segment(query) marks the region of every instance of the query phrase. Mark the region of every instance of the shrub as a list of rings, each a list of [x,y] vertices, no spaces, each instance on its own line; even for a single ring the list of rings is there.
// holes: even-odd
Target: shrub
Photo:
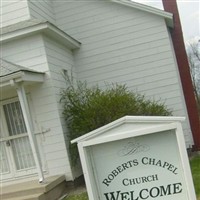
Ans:
[[[167,116],[172,114],[170,110],[166,108],[164,104],[159,101],[152,101],[145,98],[145,96],[129,91],[125,85],[115,84],[103,90],[98,86],[99,85],[89,88],[85,82],[77,82],[75,87],[72,81],[68,81],[68,87],[61,92],[61,101],[64,107],[64,111],[63,113],[69,130],[69,134],[70,140],[74,139],[93,130],[109,123],[113,121],[126,115],[132,115],[139,116],[143,115],[148,116]],[[78,153],[76,145],[70,145],[70,152],[72,164],[75,165],[78,157]]]

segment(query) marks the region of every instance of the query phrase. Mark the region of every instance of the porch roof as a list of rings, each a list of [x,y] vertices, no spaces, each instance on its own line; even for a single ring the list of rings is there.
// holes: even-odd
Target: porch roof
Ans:
[[[13,84],[13,80],[15,83],[20,82],[30,82],[28,83],[37,82],[43,82],[44,80],[44,73],[21,66],[10,62],[3,59],[0,59],[0,87],[8,86]]]

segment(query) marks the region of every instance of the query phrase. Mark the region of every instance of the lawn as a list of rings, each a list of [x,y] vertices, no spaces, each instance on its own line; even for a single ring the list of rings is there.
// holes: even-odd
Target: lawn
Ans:
[[[195,156],[197,157],[192,158],[190,162],[193,177],[195,188],[195,189],[197,196],[197,200],[200,200],[200,156]],[[67,197],[65,200],[88,200],[87,193],[83,192],[85,193],[80,194]]]
[[[193,158],[193,160],[192,158],[190,162],[193,178],[194,183],[195,187],[195,190],[197,195],[197,199],[200,200],[200,156],[197,156]]]
[[[87,193],[83,192],[85,193],[80,194],[67,197],[65,200],[88,200],[88,198]]]

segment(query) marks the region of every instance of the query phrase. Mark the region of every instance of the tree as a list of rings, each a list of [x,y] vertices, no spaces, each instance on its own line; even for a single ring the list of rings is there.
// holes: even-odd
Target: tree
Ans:
[[[194,92],[197,104],[199,114],[200,116],[200,39],[198,38],[194,38],[193,40],[188,42],[187,45],[187,52],[189,65],[190,69],[191,77],[192,79]]]

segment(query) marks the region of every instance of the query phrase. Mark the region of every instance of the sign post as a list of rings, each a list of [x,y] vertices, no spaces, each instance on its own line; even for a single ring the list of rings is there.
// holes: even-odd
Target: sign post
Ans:
[[[89,133],[71,142],[77,142],[89,197],[90,200],[164,200],[195,200],[196,198],[189,164],[184,139],[182,128],[180,122],[185,118],[175,117],[139,117],[127,116]]]

